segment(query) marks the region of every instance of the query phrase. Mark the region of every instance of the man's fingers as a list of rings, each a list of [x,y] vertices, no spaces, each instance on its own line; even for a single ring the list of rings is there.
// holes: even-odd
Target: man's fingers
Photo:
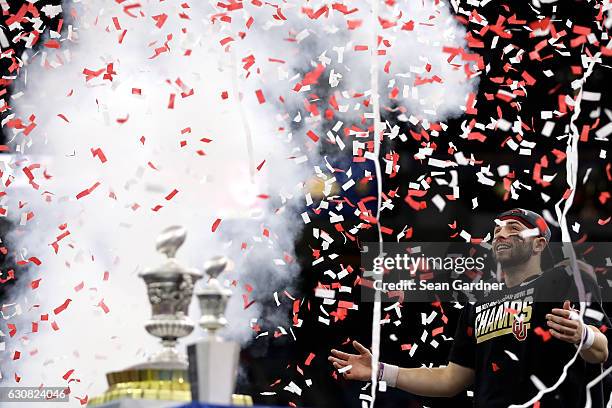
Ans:
[[[574,320],[572,320],[558,316],[549,314],[545,317],[550,321],[554,321],[554,322],[566,327],[573,329],[577,329],[578,327],[579,322]]]
[[[573,336],[574,333],[575,335],[575,329],[573,328],[563,326],[557,323],[553,322],[549,320],[547,323],[547,325],[557,332],[566,335]]]
[[[348,362],[344,360],[334,357],[330,356],[329,358],[328,356],[328,360],[332,362],[333,363],[340,364],[338,365],[344,366],[348,364]]]
[[[550,329],[550,332],[552,336],[560,340],[561,340],[572,343],[574,342],[572,337],[560,333],[553,329]]]
[[[344,360],[348,360],[351,357],[356,357],[356,355],[347,353],[334,349],[332,349],[331,352],[334,356],[340,358]]]
[[[570,314],[570,310],[563,309],[557,308],[553,308],[552,311],[552,313],[558,316],[560,316],[565,318],[569,318]]]
[[[563,305],[563,309],[565,310],[569,310],[571,309],[571,305],[569,300],[565,300]]]
[[[365,355],[370,354],[369,350],[362,345],[358,342],[357,341],[353,341],[353,345],[356,350],[362,355]]]

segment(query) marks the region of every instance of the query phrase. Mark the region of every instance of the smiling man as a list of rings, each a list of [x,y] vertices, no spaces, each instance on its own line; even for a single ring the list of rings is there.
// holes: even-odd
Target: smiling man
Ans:
[[[584,407],[587,399],[587,384],[602,371],[602,366],[608,357],[608,340],[599,328],[610,328],[609,320],[603,311],[598,288],[594,279],[586,273],[578,273],[590,302],[583,305],[587,310],[582,321],[571,303],[579,300],[573,274],[567,274],[565,268],[555,268],[545,271],[540,270],[541,257],[550,240],[551,232],[543,217],[529,210],[515,209],[500,214],[496,219],[493,241],[493,253],[507,289],[476,303],[465,305],[458,324],[447,366],[435,368],[402,368],[381,362],[378,369],[378,378],[391,386],[422,396],[439,397],[453,396],[471,386],[474,391],[474,406],[479,407],[503,407],[531,402],[540,390],[554,385],[571,359],[579,352],[576,361],[569,366],[565,380],[558,385],[555,390],[544,394],[539,400],[539,407]],[[366,381],[371,377],[371,353],[360,344],[354,341],[354,346],[360,354],[350,354],[333,349],[329,359],[337,369],[343,369],[344,378]],[[590,388],[591,407],[604,407],[603,386],[599,383]]]

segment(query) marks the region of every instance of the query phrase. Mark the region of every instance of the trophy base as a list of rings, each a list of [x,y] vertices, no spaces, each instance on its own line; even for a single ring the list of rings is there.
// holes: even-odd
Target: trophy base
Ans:
[[[168,408],[177,406],[177,401],[146,400],[140,399],[133,399],[125,398],[127,399],[122,399],[105,403],[101,405],[96,405],[96,407],[101,408]]]
[[[171,401],[173,406],[181,402],[190,402],[191,396],[186,368],[182,365],[178,364],[145,363],[122,371],[112,372],[106,375],[109,388],[103,395],[91,399],[88,406],[98,406],[118,400],[126,400],[152,402]],[[147,406],[158,407],[158,405],[145,405]]]
[[[90,399],[87,407],[110,408],[169,408],[192,401],[187,369],[182,364],[152,363],[148,362],[122,371],[108,373],[106,377],[110,388],[103,394]],[[232,394],[230,403],[235,406],[253,406],[252,396]]]
[[[186,347],[189,361],[189,380],[191,387],[191,395],[192,401],[223,405],[229,405],[232,401],[232,397],[236,382],[240,348],[239,343],[212,338],[199,341]]]
[[[150,400],[123,398],[121,399],[101,404],[102,405],[96,405],[96,408],[177,408],[177,401]],[[242,395],[234,394],[232,397],[232,406],[253,406],[253,401],[251,395]],[[91,403],[87,406],[92,406]]]

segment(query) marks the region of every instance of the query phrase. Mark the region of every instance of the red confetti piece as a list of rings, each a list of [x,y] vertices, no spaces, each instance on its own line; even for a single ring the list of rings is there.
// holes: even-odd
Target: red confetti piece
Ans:
[[[211,231],[214,233],[216,231],[220,224],[222,220],[220,219],[216,219],[213,224],[211,228]]]
[[[265,98],[263,94],[262,90],[256,90],[256,94],[258,102],[261,104],[265,103]]]
[[[109,313],[110,310],[108,306],[105,304],[104,299],[101,299],[97,306],[98,306],[103,310],[105,314]]]
[[[362,26],[363,21],[361,20],[347,20],[347,26],[348,30],[354,30]]]
[[[140,8],[142,6],[138,3],[134,3],[136,4],[125,5],[123,9],[125,13],[131,17],[135,18],[139,17],[138,16],[132,13],[131,10],[134,9]]]
[[[43,45],[47,48],[55,49],[59,49],[60,47],[60,42],[57,40],[49,40]]]
[[[170,200],[179,192],[177,189],[173,189],[173,191],[166,196],[165,199],[169,201]]]
[[[534,330],[535,333],[542,338],[543,341],[546,342],[550,340],[551,336],[552,336],[548,330],[544,330],[543,328],[538,326]]]
[[[312,130],[310,130],[307,132],[307,136],[316,143],[319,139],[319,135],[318,137]]]
[[[39,287],[40,283],[40,282],[42,278],[38,278],[40,279],[32,280],[30,284],[30,285],[32,289],[37,289]]]
[[[76,198],[79,199],[88,195],[94,191],[101,183],[99,182],[97,182],[89,188],[82,191],[76,195]]]
[[[243,299],[243,308],[244,310],[248,309],[251,305],[255,303],[255,300],[253,300],[249,302],[248,300],[248,296],[245,294],[242,295]]]
[[[69,304],[72,300],[68,298],[63,304],[59,306],[54,309],[54,314],[57,315],[63,311],[67,308]]]
[[[116,30],[121,30],[120,22],[119,21],[117,17],[113,17],[112,20]]]
[[[220,40],[220,42],[221,46],[225,46],[227,44],[232,41],[234,41],[232,37],[225,37],[224,39]]]
[[[310,353],[306,360],[304,364],[307,366],[311,366],[310,365],[315,356],[315,354],[314,353]]]
[[[64,380],[68,380],[68,379],[72,374],[75,370],[73,369],[71,369],[67,371],[62,377]]]
[[[443,333],[444,331],[444,326],[441,326],[437,328],[432,330],[432,337],[434,337],[438,335]]]
[[[410,31],[414,30],[414,21],[410,20],[409,21],[402,25],[402,30]]]
[[[70,122],[64,114],[58,114],[57,116],[63,120],[68,123],[70,123]]]
[[[152,17],[156,22],[155,26],[158,28],[162,28],[162,27],[165,23],[168,17],[168,15],[164,13],[162,13],[162,14],[154,16],[152,16]]]
[[[107,160],[107,159],[104,153],[101,148],[96,148],[98,149],[91,148],[90,150],[93,156],[93,157],[97,157],[101,162],[101,163],[105,163]]]

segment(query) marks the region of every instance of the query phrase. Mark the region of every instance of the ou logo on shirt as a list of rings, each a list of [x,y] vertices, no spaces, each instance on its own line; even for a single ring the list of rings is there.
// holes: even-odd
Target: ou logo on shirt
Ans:
[[[520,341],[524,341],[526,339],[528,331],[527,330],[526,324],[524,323],[522,318],[517,318],[514,319],[514,320],[512,328],[512,331],[516,339]]]

